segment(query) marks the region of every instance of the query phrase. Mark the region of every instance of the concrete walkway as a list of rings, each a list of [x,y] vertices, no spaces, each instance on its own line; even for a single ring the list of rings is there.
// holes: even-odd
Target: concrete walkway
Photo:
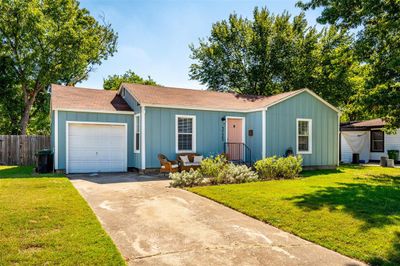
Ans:
[[[209,200],[180,189],[169,188],[169,181],[127,173],[129,174],[107,174],[91,177],[87,175],[70,175],[71,181],[87,201],[96,214],[100,221],[130,265],[285,265],[362,265],[362,263],[351,259],[256,220]]]

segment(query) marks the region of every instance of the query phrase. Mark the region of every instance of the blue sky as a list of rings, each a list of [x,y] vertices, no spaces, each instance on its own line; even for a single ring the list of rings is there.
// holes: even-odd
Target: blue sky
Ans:
[[[241,0],[206,0],[202,1],[196,0],[150,0],[146,1],[112,0],[81,0],[81,7],[87,8],[96,19],[103,15],[118,34],[118,52],[99,66],[89,75],[89,79],[77,85],[92,88],[102,88],[103,79],[112,74],[123,74],[126,70],[131,69],[141,76],[151,76],[157,83],[166,86],[184,87],[198,89],[206,88],[195,80],[189,80],[189,65],[194,62],[190,58],[190,51],[188,47],[190,43],[198,44],[198,39],[209,36],[212,23],[228,18],[229,14],[234,12],[245,17],[251,18],[255,6],[261,7],[265,6],[273,13],[278,14],[286,10],[293,15],[300,13],[299,9],[295,7],[296,0],[275,0],[271,1]],[[320,11],[307,11],[306,16],[309,24],[314,25]]]

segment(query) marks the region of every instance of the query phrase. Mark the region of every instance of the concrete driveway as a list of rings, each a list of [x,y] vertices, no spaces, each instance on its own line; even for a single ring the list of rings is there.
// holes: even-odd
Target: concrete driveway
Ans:
[[[156,265],[362,265],[361,263],[319,246],[237,212],[212,201],[180,189],[169,188],[169,181],[130,173],[124,174],[103,174],[98,176],[80,175],[70,175],[73,184],[87,201],[129,264]]]

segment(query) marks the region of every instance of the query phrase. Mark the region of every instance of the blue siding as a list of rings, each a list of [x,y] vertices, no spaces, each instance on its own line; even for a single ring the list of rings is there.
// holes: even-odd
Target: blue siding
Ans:
[[[296,154],[296,119],[301,118],[312,119],[312,154],[303,154],[304,166],[329,166],[336,165],[338,161],[338,116],[337,112],[327,106],[306,91],[298,95],[269,108],[266,114],[266,137],[267,141],[266,146],[267,156],[274,156],[272,155],[282,156],[289,147],[292,147]]]
[[[125,96],[123,97],[124,99],[128,104],[134,112],[136,114],[141,113],[141,108],[137,101],[134,98],[129,92],[129,91],[124,88],[122,89],[125,90]],[[133,164],[135,168],[141,168],[141,152],[139,152],[133,154]],[[132,133],[132,138],[134,138],[133,134],[133,130]]]
[[[262,113],[263,112],[259,111],[258,112],[254,112],[246,114],[246,144],[248,145],[251,150],[252,161],[256,161],[262,159]],[[248,130],[252,129],[253,131],[253,136],[249,136],[248,131]]]
[[[128,167],[138,167],[134,159],[133,146],[133,115],[125,114],[115,114],[95,113],[77,112],[73,112],[59,111],[58,114],[58,169],[65,169],[66,161],[66,122],[69,121],[96,122],[108,122],[123,123],[127,123],[128,127]]]
[[[145,137],[146,141],[146,168],[159,168],[159,162],[156,155],[161,152],[171,159],[176,159],[176,152],[175,119],[176,115],[196,115],[196,152],[205,156],[215,155],[223,152],[226,132],[224,117],[228,116],[245,117],[245,129],[246,143],[251,150],[253,162],[262,158],[262,111],[248,113],[194,110],[165,108],[146,107]],[[296,118],[311,118],[313,131],[312,138],[312,154],[303,156],[305,166],[312,166],[336,165],[338,156],[338,128],[337,113],[306,92],[298,95],[269,108],[266,114],[266,148],[267,156],[277,155],[282,156],[287,148],[292,147],[296,152]],[[65,169],[66,140],[65,129],[66,121],[115,122],[128,124],[128,167],[141,168],[141,153],[133,153],[133,130],[134,116],[127,114],[111,114],[59,111],[58,118],[58,147],[59,169]],[[125,99],[135,113],[140,113],[141,109],[134,98],[126,91]],[[54,149],[54,123],[52,118],[52,131],[51,140]],[[253,136],[248,135],[249,129],[253,129]],[[50,114],[54,119],[54,111]]]
[[[163,108],[146,107],[146,168],[155,168],[160,166],[157,157],[158,152],[164,154],[170,159],[176,159],[175,116],[179,114],[184,115],[196,115],[196,152],[205,156],[215,155],[223,152],[225,139],[225,121],[221,121],[223,117],[228,116],[247,117],[245,113],[226,112],[191,110]]]
[[[124,88],[121,89],[125,90],[125,96],[123,96],[123,98],[135,113],[140,113],[140,106],[136,100],[134,98],[129,92],[129,91]]]

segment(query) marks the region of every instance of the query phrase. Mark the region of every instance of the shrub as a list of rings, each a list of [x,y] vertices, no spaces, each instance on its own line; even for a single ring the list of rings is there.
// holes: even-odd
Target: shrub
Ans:
[[[281,157],[281,158],[274,156],[260,160],[255,163],[255,167],[261,179],[276,179],[281,178],[290,179],[298,176],[298,175],[302,170],[302,156],[289,156],[285,158]]]
[[[217,177],[220,172],[225,168],[227,164],[227,160],[225,156],[221,154],[215,157],[211,157],[204,159],[201,163],[200,172],[206,177],[210,178]]]
[[[257,181],[258,179],[258,175],[248,167],[245,165],[235,165],[231,163],[230,164],[226,164],[226,165],[218,175],[217,177],[211,178],[210,177],[210,182],[214,184],[224,184],[241,183]]]
[[[257,161],[254,166],[259,175],[260,179],[276,179],[278,175],[277,166],[277,158],[278,157],[274,156],[272,157],[268,157],[264,159]]]
[[[197,171],[192,169],[188,172],[184,171],[180,173],[172,173],[168,176],[173,180],[170,183],[172,187],[190,187],[204,184],[208,183],[215,184],[229,184],[251,182],[259,180],[257,173],[250,168],[245,165],[236,165],[232,163],[229,163],[224,155],[219,155],[215,157],[210,157],[203,160],[201,166]]]
[[[290,179],[297,177],[302,170],[302,161],[303,161],[301,156],[289,156],[287,157],[278,159],[278,162],[279,176],[283,178]]]
[[[173,173],[170,173],[169,177],[173,180],[169,184],[173,187],[190,187],[198,185],[200,185],[204,182],[204,178],[200,171],[191,169],[190,170],[189,172],[185,171]]]

